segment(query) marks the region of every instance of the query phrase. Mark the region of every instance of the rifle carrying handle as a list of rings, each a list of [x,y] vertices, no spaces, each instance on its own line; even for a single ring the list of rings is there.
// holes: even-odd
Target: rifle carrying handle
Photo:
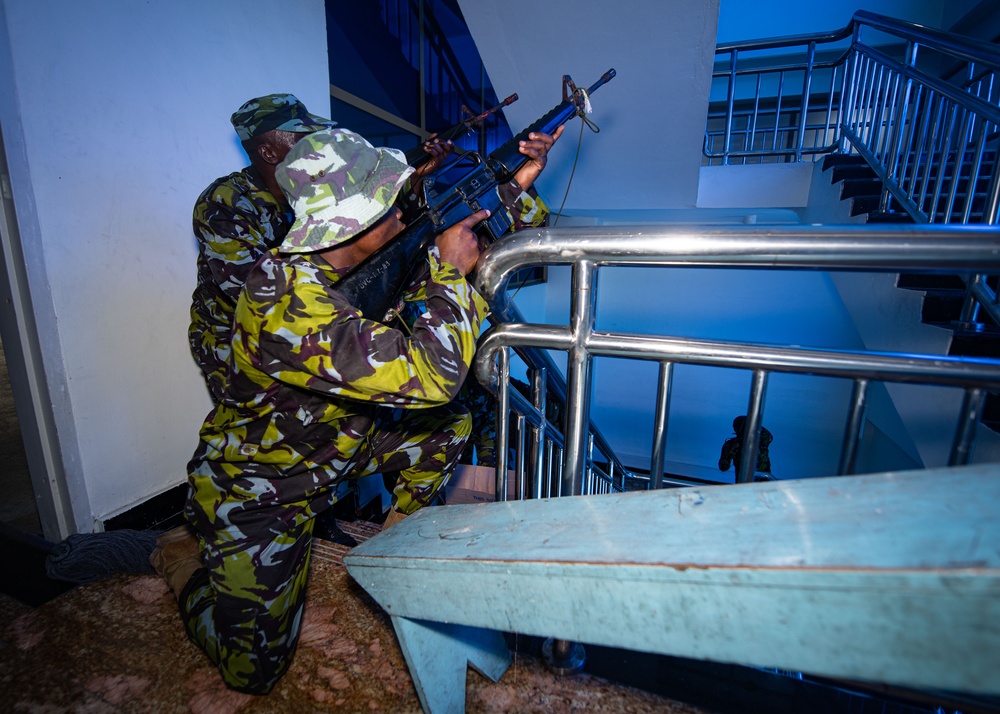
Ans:
[[[616,70],[611,68],[596,82],[585,90],[577,89],[568,74],[563,76],[564,100],[543,116],[489,155],[488,162],[492,169],[505,179],[509,179],[526,160],[519,150],[519,141],[529,141],[530,133],[537,132],[550,134],[578,114],[583,114],[587,98],[601,86],[616,76]]]

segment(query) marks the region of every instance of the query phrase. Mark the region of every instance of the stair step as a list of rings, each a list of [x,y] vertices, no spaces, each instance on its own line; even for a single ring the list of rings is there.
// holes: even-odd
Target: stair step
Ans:
[[[964,294],[952,296],[928,294],[924,297],[921,309],[921,321],[926,324],[951,330],[954,322],[960,316],[964,300]]]
[[[949,351],[949,355],[972,357],[1000,357],[1000,331],[985,325],[983,331],[956,331],[953,337]]]
[[[923,291],[940,295],[953,295],[964,296],[966,290],[964,281],[956,275],[907,273],[899,273],[896,284],[897,288]]]
[[[907,213],[899,211],[885,211],[875,210],[868,214],[867,223],[886,223],[891,224],[914,223],[913,219]]]
[[[883,185],[879,179],[861,178],[855,178],[842,181],[841,196],[842,199],[864,196],[880,196]]]
[[[877,179],[877,173],[866,164],[856,165],[852,163],[847,165],[837,166],[833,167],[831,181],[833,183],[837,183],[844,180],[853,179]]]
[[[835,153],[826,155],[823,160],[823,171],[835,166],[860,165],[868,165],[864,158],[858,155],[844,154],[839,154]]]
[[[851,212],[851,216],[865,215],[877,210],[880,203],[880,196],[875,195],[873,196],[861,196],[852,198]]]

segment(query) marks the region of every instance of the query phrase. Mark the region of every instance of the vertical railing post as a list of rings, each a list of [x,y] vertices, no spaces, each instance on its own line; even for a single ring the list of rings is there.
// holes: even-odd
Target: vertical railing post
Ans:
[[[515,464],[516,494],[516,500],[527,500],[525,485],[526,477],[526,459],[525,455],[527,420],[523,414],[517,414],[515,418],[516,430]]]
[[[962,329],[969,330],[974,330],[977,326],[979,310],[979,303],[974,294],[974,287],[977,283],[982,281],[982,275],[971,275],[966,278],[966,291],[960,315],[956,322],[956,326]]]
[[[427,90],[426,81],[426,74],[425,51],[426,42],[425,27],[425,14],[424,0],[418,0],[418,50],[419,54],[418,67],[418,74],[420,85],[418,96],[419,118],[419,125],[422,132],[427,133],[426,118],[426,94]]]
[[[560,492],[561,496],[581,495],[584,490],[584,473],[589,441],[589,414],[592,359],[587,344],[595,319],[597,277],[595,264],[588,260],[581,260],[573,264],[571,287],[571,331],[574,343],[568,354],[567,375],[565,453]],[[543,660],[547,668],[562,675],[582,671],[586,653],[581,643],[550,638],[543,642]]]
[[[510,348],[505,346],[498,351],[498,385],[496,415],[496,428],[497,434],[495,446],[495,463],[496,467],[495,482],[495,501],[507,501],[508,460],[510,436],[509,417],[510,412],[509,389],[510,359]]]
[[[753,481],[753,475],[756,469],[757,455],[759,444],[759,435],[762,424],[762,410],[766,389],[768,373],[762,370],[754,370],[751,391],[744,431],[743,447],[737,472],[736,483],[749,483]]]
[[[894,181],[901,189],[902,180],[895,175],[900,165],[900,157],[912,88],[912,80],[907,70],[901,99],[890,114],[894,119],[887,144],[888,162],[887,181]],[[919,44],[911,40],[907,46],[905,64],[908,69],[915,65]],[[884,185],[881,189],[879,211],[888,212],[890,192]]]
[[[667,432],[668,417],[673,365],[669,362],[660,362],[653,440],[653,447],[651,459],[649,489],[659,489],[662,484],[663,469]]]
[[[1000,206],[1000,167],[994,165],[992,174],[987,191],[983,212],[982,223],[986,225],[995,225],[998,221],[998,206]]]
[[[578,495],[582,493],[585,453],[584,449],[588,432],[591,376],[590,369],[592,360],[586,344],[594,324],[596,299],[596,266],[588,260],[580,260],[573,265],[571,308],[571,332],[574,343],[568,354],[567,379],[565,455],[562,479],[562,495]]]
[[[970,458],[977,425],[985,403],[986,393],[982,388],[972,388],[965,391],[958,425],[948,464],[950,466],[959,466],[968,464]]]
[[[731,137],[734,107],[736,76],[736,71],[738,50],[733,49],[731,53],[729,83],[727,97],[727,110],[725,120],[725,128],[723,152],[723,165],[729,165],[729,156],[731,148]]]
[[[795,149],[795,158],[796,162],[802,162],[804,142],[812,79],[812,74],[815,57],[816,41],[810,41],[808,46],[807,55],[807,63],[804,72],[802,96],[800,106],[800,113],[798,129],[798,136]]]
[[[841,153],[849,153],[850,145],[843,130],[849,128],[849,123],[855,107],[855,96],[858,90],[858,66],[860,53],[857,49],[860,27],[855,23],[852,39],[851,50],[848,54],[848,65],[845,70],[843,88],[841,94],[841,105],[838,124],[840,129],[838,143]]]
[[[841,452],[841,458],[838,473],[842,475],[852,475],[855,471],[859,445],[862,438],[867,409],[867,396],[869,383],[867,379],[860,378],[855,380],[851,400],[850,410],[844,436]]]
[[[533,371],[532,393],[533,405],[540,415],[540,426],[533,431],[533,437],[531,445],[530,465],[533,476],[532,491],[534,498],[542,498],[544,471],[544,445],[547,433],[546,404],[546,371],[543,366]]]

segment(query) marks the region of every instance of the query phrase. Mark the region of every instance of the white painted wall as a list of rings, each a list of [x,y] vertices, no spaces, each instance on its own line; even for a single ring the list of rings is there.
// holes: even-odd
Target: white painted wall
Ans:
[[[520,99],[504,111],[513,131],[518,132],[561,101],[561,77],[569,73],[578,86],[588,87],[610,68],[616,68],[618,75],[593,95],[593,119],[601,128],[600,135],[583,130],[582,148],[565,209],[571,214],[594,209],[694,208],[715,41],[718,0],[607,3],[601,0],[459,0],[462,10],[499,97],[518,92]],[[572,120],[538,183],[539,190],[556,208],[562,203],[580,136],[580,120]]]
[[[281,4],[268,0],[152,0],[95,0],[71,3],[48,0],[3,0],[11,58],[0,67],[17,91],[0,97],[0,114],[8,150],[25,159],[12,166],[17,205],[63,458],[71,490],[73,518],[77,530],[92,531],[95,522],[183,481],[209,401],[187,347],[188,306],[195,281],[196,246],[191,230],[191,211],[197,195],[213,179],[245,165],[246,160],[229,122],[229,115],[250,97],[283,90],[297,94],[315,113],[328,114],[328,74],[323,0],[302,0]]]
[[[813,163],[787,163],[781,164],[719,166],[703,166],[700,171],[697,204],[699,208],[800,208],[808,205],[813,172]]]

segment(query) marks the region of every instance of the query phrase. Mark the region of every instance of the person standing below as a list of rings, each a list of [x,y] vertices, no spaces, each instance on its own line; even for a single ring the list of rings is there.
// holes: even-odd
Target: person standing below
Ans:
[[[278,249],[267,253],[247,275],[233,324],[231,375],[225,397],[205,419],[198,448],[189,464],[189,490],[185,514],[197,537],[182,529],[169,530],[160,540],[149,561],[176,594],[187,632],[219,668],[225,682],[235,690],[266,694],[287,669],[299,637],[315,517],[330,507],[337,483],[375,473],[397,474],[387,527],[431,501],[446,481],[472,429],[469,411],[453,400],[468,371],[487,306],[464,277],[474,268],[480,252],[473,227],[489,215],[481,210],[440,234],[427,252],[423,276],[410,297],[423,300],[426,310],[407,333],[362,316],[336,289],[337,280],[404,228],[394,201],[412,171],[399,151],[374,147],[354,132],[334,128],[307,135],[292,148],[275,174],[297,217]],[[555,137],[535,134],[521,149],[531,160],[519,180],[522,187],[536,176]]]
[[[743,451],[746,416],[737,416],[733,422],[734,436],[725,441],[722,448],[718,465],[720,470],[726,472],[734,464],[738,474]],[[769,456],[769,447],[773,440],[773,434],[761,425],[759,429],[758,448],[754,473],[754,481],[761,481],[776,480],[771,471],[771,464]]]

